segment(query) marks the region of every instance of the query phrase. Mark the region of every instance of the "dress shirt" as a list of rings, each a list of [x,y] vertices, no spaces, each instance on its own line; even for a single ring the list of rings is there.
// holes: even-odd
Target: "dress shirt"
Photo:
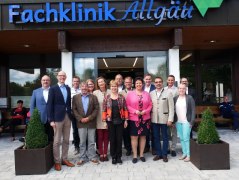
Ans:
[[[64,98],[65,103],[66,103],[67,97],[67,91],[64,83],[63,85],[58,83],[59,86]]]
[[[86,114],[88,109],[89,101],[89,94],[85,95],[82,95],[82,102],[85,115]]]
[[[43,88],[43,96],[46,103],[47,103],[48,99],[49,89],[50,87],[46,88]]]

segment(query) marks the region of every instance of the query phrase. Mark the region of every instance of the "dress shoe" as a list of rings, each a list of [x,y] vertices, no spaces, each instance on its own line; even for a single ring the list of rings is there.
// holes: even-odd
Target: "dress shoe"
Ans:
[[[121,158],[117,158],[117,163],[121,165],[122,163],[122,162]]]
[[[126,156],[130,156],[131,155],[131,151],[129,150],[127,150],[126,155]]]
[[[82,160],[81,159],[78,163],[77,161],[77,165],[80,166],[84,164],[86,162]]]
[[[186,157],[184,160],[184,162],[190,162],[190,157]]]
[[[140,157],[140,159],[142,162],[146,162],[146,161],[145,157]]]
[[[90,162],[95,165],[98,165],[99,163],[99,161],[95,159],[92,159]]]
[[[170,154],[170,150],[167,150],[167,154]]]
[[[168,162],[168,158],[165,156],[163,156],[163,162]]]
[[[113,165],[117,164],[117,162],[116,158],[113,158],[112,160],[112,164],[115,164]]]
[[[132,161],[132,163],[135,163],[133,164],[137,163],[138,159],[137,161],[137,158],[133,158]]]
[[[61,171],[61,164],[59,163],[55,163],[54,166],[55,170],[57,171]]]
[[[109,161],[108,156],[105,156],[104,159],[104,161]]]
[[[62,163],[62,165],[65,165],[69,167],[73,167],[76,166],[67,160],[63,160]]]
[[[171,156],[174,157],[176,156],[176,151],[172,150],[171,152]]]
[[[100,162],[104,162],[104,157],[102,156],[99,158]]]
[[[153,161],[157,161],[163,158],[161,157],[163,156],[156,155],[153,159]]]

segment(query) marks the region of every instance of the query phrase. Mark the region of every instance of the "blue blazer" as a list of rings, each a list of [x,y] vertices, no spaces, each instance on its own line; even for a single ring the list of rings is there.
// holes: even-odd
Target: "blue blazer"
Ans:
[[[47,107],[48,121],[50,122],[54,121],[55,122],[59,122],[63,121],[66,113],[67,113],[70,119],[72,118],[71,113],[71,91],[69,87],[69,86],[66,85],[67,94],[67,98],[66,103],[65,103],[63,95],[58,84],[56,84],[49,89],[49,93],[48,98]]]
[[[149,93],[157,88],[155,86],[154,84],[151,84]],[[144,84],[143,89],[144,91],[145,86]]]
[[[32,94],[30,105],[30,114],[32,117],[34,109],[37,108],[39,110],[41,119],[41,121],[44,125],[46,123],[48,119],[47,116],[47,103],[45,101],[43,94],[43,88],[39,88],[35,90],[34,90]]]

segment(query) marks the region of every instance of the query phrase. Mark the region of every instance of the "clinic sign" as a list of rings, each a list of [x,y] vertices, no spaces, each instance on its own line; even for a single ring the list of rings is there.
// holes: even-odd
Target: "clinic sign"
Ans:
[[[117,14],[118,10],[115,6],[114,8],[108,1],[99,2],[94,7],[86,7],[84,3],[70,2],[66,2],[52,3],[48,2],[39,9],[24,9],[22,5],[18,4],[10,5],[8,6],[9,18],[9,23],[19,23],[23,24],[34,23],[71,23],[90,22],[123,21],[129,20],[142,21],[151,21],[153,20],[156,26],[160,25],[163,20],[169,20],[190,19],[193,17],[192,13],[194,9],[193,3],[185,3],[185,1],[175,0],[168,0],[168,5],[156,5],[155,0],[145,0],[141,1],[135,0],[120,14],[120,18]]]

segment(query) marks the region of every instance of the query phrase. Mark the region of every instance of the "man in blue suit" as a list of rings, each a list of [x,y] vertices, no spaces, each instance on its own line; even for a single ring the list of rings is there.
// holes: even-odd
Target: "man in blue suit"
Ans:
[[[67,155],[68,157],[69,143],[71,124],[71,92],[70,88],[66,85],[65,86],[66,74],[64,71],[60,71],[57,76],[58,82],[58,83],[50,88],[49,93],[47,105],[48,121],[49,119],[50,124],[53,128],[54,132],[53,155],[54,155],[55,166],[55,170],[60,171],[61,169],[61,165],[65,165],[71,167],[76,166],[67,160]],[[62,143],[62,157],[60,157],[60,146]],[[63,142],[60,141],[63,139]]]
[[[35,108],[39,109],[42,125],[43,123],[45,127],[45,131],[48,136],[48,140],[52,142],[53,140],[53,134],[54,136],[53,130],[48,121],[47,112],[47,105],[48,97],[50,86],[51,80],[50,82],[50,77],[46,75],[44,75],[41,79],[41,85],[43,86],[33,91],[30,104],[30,114],[32,115]]]

